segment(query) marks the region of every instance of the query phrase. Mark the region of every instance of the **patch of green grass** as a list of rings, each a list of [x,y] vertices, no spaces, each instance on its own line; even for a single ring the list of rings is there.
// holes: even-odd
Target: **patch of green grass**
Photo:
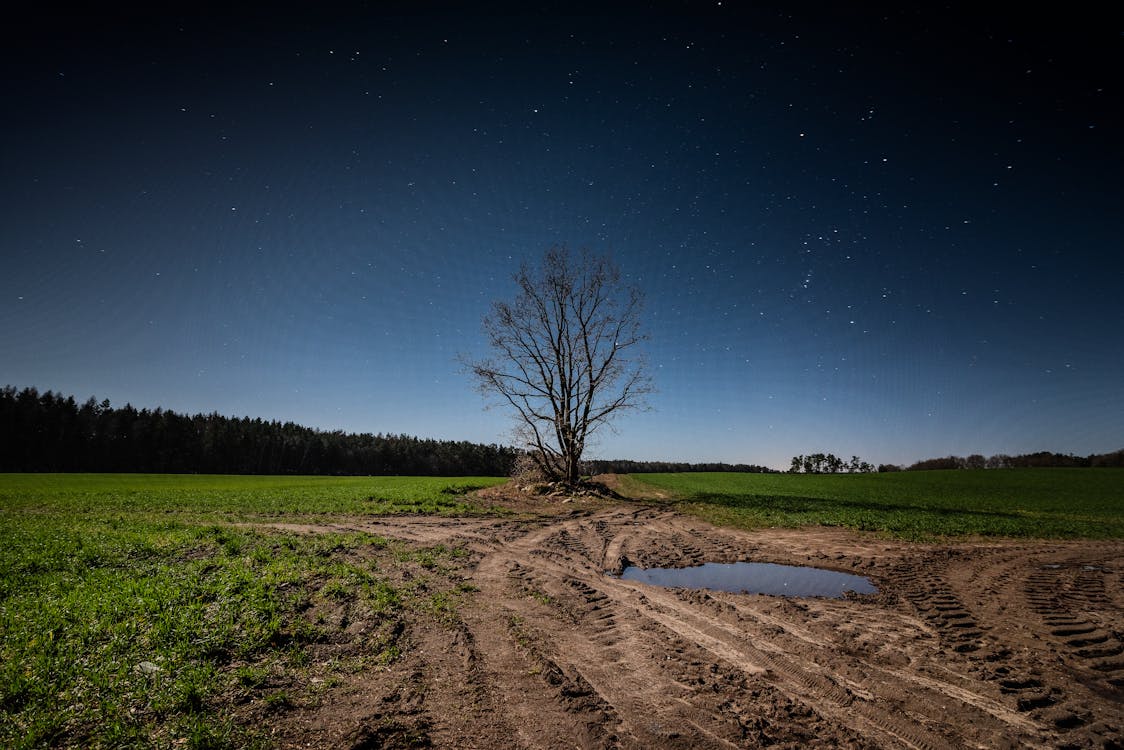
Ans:
[[[554,598],[544,592],[538,591],[532,591],[529,596],[546,605],[553,605],[555,602]]]
[[[445,593],[449,581],[436,577],[431,588],[396,583],[395,567],[407,566],[434,577],[451,573],[467,551],[445,546],[415,549],[366,533],[299,534],[261,531],[233,524],[248,521],[305,521],[338,514],[421,513],[483,513],[465,494],[466,489],[501,483],[504,479],[387,477],[372,478],[143,475],[0,475],[0,747],[167,747],[212,748],[268,746],[256,725],[237,712],[253,697],[266,713],[281,713],[306,700],[314,700],[307,676],[323,653],[334,653],[330,669],[344,674],[385,666],[401,656],[402,623],[408,609],[453,619],[460,588]],[[363,617],[366,628],[339,652],[329,651],[354,617]]]
[[[470,555],[464,547],[452,547],[442,544],[418,548],[402,548],[396,552],[396,558],[401,562],[413,562],[425,569],[446,572],[458,561],[462,561]]]
[[[930,471],[845,475],[699,473],[631,475],[630,480],[661,489],[675,497],[676,507],[718,524],[749,528],[776,526],[793,527],[821,525],[876,531],[907,539],[973,535],[1056,538],[1124,538],[1124,471],[1113,469],[1073,469],[1054,468],[980,471]]]
[[[486,511],[465,495],[466,491],[504,483],[504,478],[472,477],[338,477],[129,474],[0,474],[0,510],[7,512],[90,514],[128,524],[140,515],[196,520],[209,518],[225,522],[288,515],[302,516],[335,514],[358,515],[398,513],[469,514]]]
[[[379,618],[394,618],[400,607],[393,588],[358,560],[316,554],[324,545],[355,548],[363,535],[296,536],[227,528],[137,522],[126,527],[76,521],[52,514],[0,514],[0,532],[8,542],[0,547],[0,746],[16,748],[46,746],[155,746],[178,738],[198,747],[239,747],[254,743],[252,733],[234,725],[224,693],[263,686],[268,681],[268,661],[283,659],[292,667],[307,666],[310,646],[322,636],[301,614],[317,590],[362,603]],[[368,536],[373,549],[386,541]],[[274,699],[270,708],[284,707]]]

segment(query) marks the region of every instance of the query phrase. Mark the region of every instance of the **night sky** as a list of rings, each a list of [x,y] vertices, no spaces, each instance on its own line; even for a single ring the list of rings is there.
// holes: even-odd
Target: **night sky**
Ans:
[[[0,382],[150,407],[294,421],[318,428],[507,443],[509,418],[485,406],[455,358],[485,353],[480,321],[492,300],[514,297],[511,273],[555,243],[609,254],[646,296],[647,352],[656,389],[649,412],[628,416],[592,450],[595,457],[760,463],[785,468],[793,454],[820,451],[896,464],[953,453],[1102,452],[1124,448],[1124,235],[1121,23],[1107,16],[994,15],[888,6],[884,11],[804,7],[798,12],[713,2],[673,6],[599,4],[584,12],[468,5],[457,11],[421,13],[419,3],[351,10],[315,3],[298,13],[185,10],[181,16],[47,15],[7,26],[2,42],[5,113],[0,120]]]

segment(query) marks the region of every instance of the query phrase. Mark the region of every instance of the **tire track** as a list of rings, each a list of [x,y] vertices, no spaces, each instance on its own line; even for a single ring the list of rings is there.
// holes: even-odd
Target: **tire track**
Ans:
[[[1112,743],[1119,735],[1119,695],[1124,645],[1108,624],[1121,607],[1103,568],[1089,564],[1027,569],[1029,545],[948,548],[882,544],[865,545],[871,557],[848,557],[834,531],[830,550],[801,549],[794,531],[777,537],[784,543],[771,543],[767,532],[749,534],[715,529],[661,510],[615,509],[556,521],[505,542],[486,545],[473,577],[483,600],[513,623],[499,639],[477,639],[491,645],[521,643],[553,705],[549,712],[574,716],[580,725],[600,722],[605,731],[583,730],[583,747],[725,747],[772,743],[929,748],[1015,744],[1031,747]],[[800,558],[832,568],[873,571],[884,593],[851,601],[805,600],[662,589],[605,575],[629,565],[687,565],[748,559],[790,562]],[[1065,647],[1066,664],[1080,670],[1104,695],[1076,687],[1049,661],[1046,648],[1024,646],[1044,634]],[[1038,614],[1042,626],[1028,635],[1023,611]],[[1055,570],[1066,570],[1071,584],[1059,583]],[[508,693],[500,703],[523,699]]]
[[[1124,682],[1124,643],[1119,632],[1098,615],[1099,611],[1110,612],[1117,618],[1111,622],[1120,623],[1122,612],[1116,607],[1105,586],[1108,562],[1082,559],[1045,564],[1027,577],[1025,585],[1026,599],[1045,627],[1049,637],[1057,643],[1064,658],[1073,668],[1093,673],[1094,679],[1103,682],[1103,688],[1119,693]]]

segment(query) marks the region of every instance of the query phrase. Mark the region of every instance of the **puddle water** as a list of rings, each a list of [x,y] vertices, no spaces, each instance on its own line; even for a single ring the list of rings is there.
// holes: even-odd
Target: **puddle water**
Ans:
[[[868,578],[818,568],[767,563],[752,563],[741,562],[729,564],[709,563],[689,568],[653,568],[625,567],[620,578],[671,588],[713,589],[734,593],[765,594],[798,597],[821,597],[842,598],[847,591],[863,594],[877,593],[877,589]]]

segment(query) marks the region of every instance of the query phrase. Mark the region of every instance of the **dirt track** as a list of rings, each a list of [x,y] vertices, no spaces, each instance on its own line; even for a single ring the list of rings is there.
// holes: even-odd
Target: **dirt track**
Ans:
[[[929,545],[899,543],[832,529],[740,531],[721,529],[659,508],[624,506],[582,510],[577,502],[562,515],[531,520],[396,518],[347,525],[418,544],[461,543],[474,553],[452,577],[475,587],[451,624],[412,618],[406,625],[411,646],[399,662],[383,671],[357,675],[321,703],[289,715],[278,739],[291,746],[728,748],[733,747],[1119,747],[1124,740],[1124,544],[1113,542],[987,542]],[[881,593],[847,600],[799,599],[662,589],[606,575],[627,565],[684,566],[707,562],[761,561],[813,565],[870,576]]]

